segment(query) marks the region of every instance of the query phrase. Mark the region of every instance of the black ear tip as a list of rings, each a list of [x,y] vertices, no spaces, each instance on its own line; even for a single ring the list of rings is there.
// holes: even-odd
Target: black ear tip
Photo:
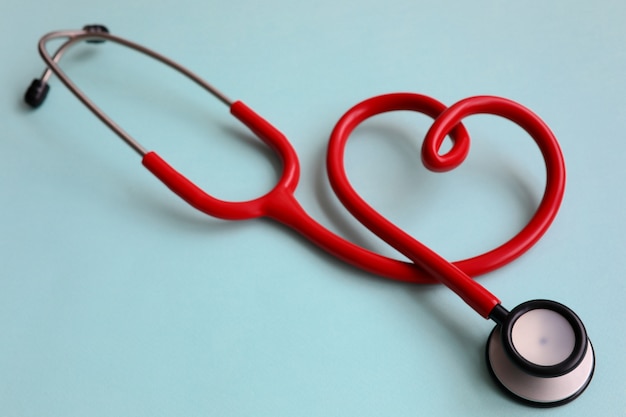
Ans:
[[[39,107],[45,99],[48,93],[49,89],[49,85],[45,82],[39,79],[35,79],[31,84],[25,94],[24,99],[25,101],[30,107],[35,108]]]
[[[99,34],[103,33],[108,34],[109,32],[108,28],[106,26],[98,24],[90,24],[92,25],[87,25],[83,27],[83,30],[89,33]],[[91,43],[102,43],[105,41],[101,39],[91,39],[86,41],[86,42]]]

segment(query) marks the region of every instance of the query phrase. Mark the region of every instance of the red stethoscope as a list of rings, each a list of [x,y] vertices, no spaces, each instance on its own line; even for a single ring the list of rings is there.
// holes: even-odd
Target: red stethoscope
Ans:
[[[530,404],[543,407],[564,404],[579,396],[589,384],[595,368],[594,352],[582,322],[572,310],[557,302],[546,300],[530,300],[508,312],[497,298],[472,278],[496,269],[516,259],[536,243],[549,227],[558,212],[565,186],[565,166],[558,142],[547,125],[530,110],[508,99],[490,96],[480,96],[464,99],[449,107],[428,96],[410,93],[387,94],[368,99],[354,106],[339,120],[330,137],[327,155],[327,171],[333,190],[349,212],[371,231],[410,260],[406,262],[386,257],[351,243],[322,226],[306,213],[294,196],[299,178],[299,161],[294,149],[283,134],[240,101],[233,101],[184,67],[147,48],[111,34],[102,25],[89,25],[80,30],[57,31],[45,35],[39,42],[39,50],[48,67],[40,79],[35,79],[26,93],[25,100],[31,107],[37,107],[44,101],[49,89],[48,80],[52,72],[100,119],[141,156],[143,165],[169,188],[193,207],[209,215],[226,220],[242,220],[266,217],[288,226],[333,255],[365,271],[394,280],[421,284],[442,283],[452,290],[480,315],[497,323],[488,340],[486,351],[487,364],[495,381],[515,398]],[[465,117],[476,114],[490,114],[506,118],[520,126],[535,140],[545,160],[547,184],[539,207],[529,223],[513,238],[493,250],[465,260],[449,262],[386,219],[361,198],[349,182],[344,167],[344,153],[347,140],[358,125],[374,115],[401,110],[419,112],[432,117],[434,121],[423,142],[422,161],[432,171],[447,171],[459,166],[468,154],[470,143],[469,135],[461,122]],[[206,193],[178,172],[154,152],[148,151],[113,121],[84,94],[59,67],[58,63],[68,48],[78,42],[100,43],[106,40],[120,44],[152,57],[185,75],[229,107],[230,112],[276,152],[282,163],[282,174],[273,189],[261,197],[246,202],[230,202],[217,199]],[[51,57],[46,48],[49,40],[67,39]],[[452,138],[452,148],[444,154],[438,153],[447,135]]]

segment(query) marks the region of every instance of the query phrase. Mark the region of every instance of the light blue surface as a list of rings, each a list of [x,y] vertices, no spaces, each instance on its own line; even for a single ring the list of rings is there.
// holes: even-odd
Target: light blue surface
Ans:
[[[626,4],[622,0],[498,2],[328,0],[298,3],[291,1],[58,1],[48,4],[26,0],[3,5],[0,21],[2,48],[0,119],[0,416],[19,416],[563,416],[620,416],[626,414],[625,198],[626,116]],[[596,374],[588,390],[576,401],[562,408],[537,410],[512,402],[494,386],[484,365],[483,348],[492,324],[480,318],[445,288],[390,284],[335,261],[294,234],[268,221],[228,223],[204,217],[179,201],[142,168],[137,157],[91,115],[54,79],[47,103],[34,113],[19,102],[25,88],[43,69],[35,45],[42,33],[95,22],[107,24],[113,32],[150,46],[192,68],[230,96],[243,100],[288,135],[302,162],[302,183],[296,194],[308,212],[333,230],[386,254],[392,253],[350,218],[331,194],[323,169],[326,140],[337,119],[353,104],[370,96],[395,91],[421,92],[450,103],[474,94],[496,94],[519,101],[543,117],[560,139],[568,169],[567,192],[558,218],[543,240],[520,260],[480,280],[510,307],[531,298],[552,298],[570,305],[583,318],[597,352]],[[447,257],[457,259],[490,249],[520,229],[537,206],[544,184],[542,162],[533,142],[505,121],[482,116],[467,120],[474,145],[465,166],[445,175],[427,173],[419,161],[418,148],[430,122],[424,117],[400,113],[372,119],[354,134],[346,157],[350,178],[371,204]],[[247,199],[269,190],[277,176],[276,165],[266,162],[268,153],[217,103],[171,72],[114,46],[80,47],[65,60],[65,68],[131,133],[220,198]]]

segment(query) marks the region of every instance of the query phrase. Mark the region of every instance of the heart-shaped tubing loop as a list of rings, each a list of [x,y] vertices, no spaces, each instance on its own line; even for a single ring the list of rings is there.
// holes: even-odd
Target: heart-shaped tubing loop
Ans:
[[[327,167],[331,186],[342,203],[362,224],[387,243],[406,256],[428,275],[447,285],[483,316],[488,316],[492,308],[500,301],[470,278],[496,269],[514,260],[531,247],[546,231],[557,213],[563,196],[565,181],[565,170],[562,155],[555,137],[545,123],[528,109],[510,100],[497,97],[482,96],[465,99],[446,109],[445,105],[427,96],[408,93],[398,93],[374,97],[357,104],[340,119],[331,136],[327,156]],[[461,122],[464,117],[474,114],[485,113],[505,117],[525,129],[538,145],[546,162],[547,174],[547,184],[543,198],[534,216],[520,232],[504,244],[488,252],[463,260],[450,263],[386,219],[361,198],[349,182],[344,165],[345,146],[352,131],[365,120],[377,114],[399,110],[414,111],[436,118],[425,138],[422,150],[422,160],[426,167],[435,171],[446,171],[460,165],[468,154],[470,141],[467,133]],[[448,133],[452,139],[452,147],[446,154],[440,155],[439,150]]]

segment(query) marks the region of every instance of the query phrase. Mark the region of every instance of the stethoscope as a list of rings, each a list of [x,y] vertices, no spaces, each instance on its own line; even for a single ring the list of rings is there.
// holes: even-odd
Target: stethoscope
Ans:
[[[496,269],[514,260],[535,244],[550,226],[560,206],[565,186],[565,166],[557,140],[547,125],[528,109],[508,99],[490,96],[480,96],[464,99],[449,107],[428,96],[410,93],[395,93],[370,98],[354,106],[339,120],[330,137],[327,155],[328,176],[333,190],[350,213],[376,235],[408,258],[412,262],[405,262],[386,257],[351,243],[322,226],[306,213],[294,196],[299,178],[299,162],[295,151],[284,135],[240,101],[233,101],[189,70],[152,50],[111,34],[102,25],[89,25],[82,29],[52,32],[39,39],[39,51],[48,66],[41,78],[33,81],[25,96],[26,103],[34,108],[42,104],[49,90],[48,80],[53,72],[95,115],[142,157],[142,164],[176,194],[196,209],[215,217],[228,220],[241,220],[265,217],[286,225],[338,258],[368,272],[394,280],[415,283],[444,283],[482,316],[497,323],[488,339],[486,350],[487,365],[495,381],[515,398],[532,405],[546,407],[567,403],[580,395],[588,385],[593,375],[595,364],[594,352],[582,322],[572,310],[556,301],[538,300],[527,301],[508,312],[495,296],[471,278]],[[346,143],[353,130],[366,119],[378,114],[402,110],[420,112],[435,119],[423,142],[422,160],[427,169],[446,172],[461,164],[469,152],[469,136],[461,120],[473,114],[489,114],[501,116],[519,125],[533,138],[540,149],[546,164],[546,189],[536,212],[527,225],[509,241],[490,251],[461,261],[449,262],[387,220],[358,195],[348,180],[343,162]],[[79,40],[94,43],[109,41],[125,46],[147,55],[183,74],[229,107],[231,113],[275,151],[282,163],[282,174],[273,189],[261,197],[246,202],[230,202],[217,199],[206,193],[178,172],[154,152],[147,150],[105,114],[71,81],[58,64],[64,53]],[[61,38],[67,39],[51,57],[46,48],[48,41]],[[444,154],[438,153],[447,135],[452,138],[452,148]]]

